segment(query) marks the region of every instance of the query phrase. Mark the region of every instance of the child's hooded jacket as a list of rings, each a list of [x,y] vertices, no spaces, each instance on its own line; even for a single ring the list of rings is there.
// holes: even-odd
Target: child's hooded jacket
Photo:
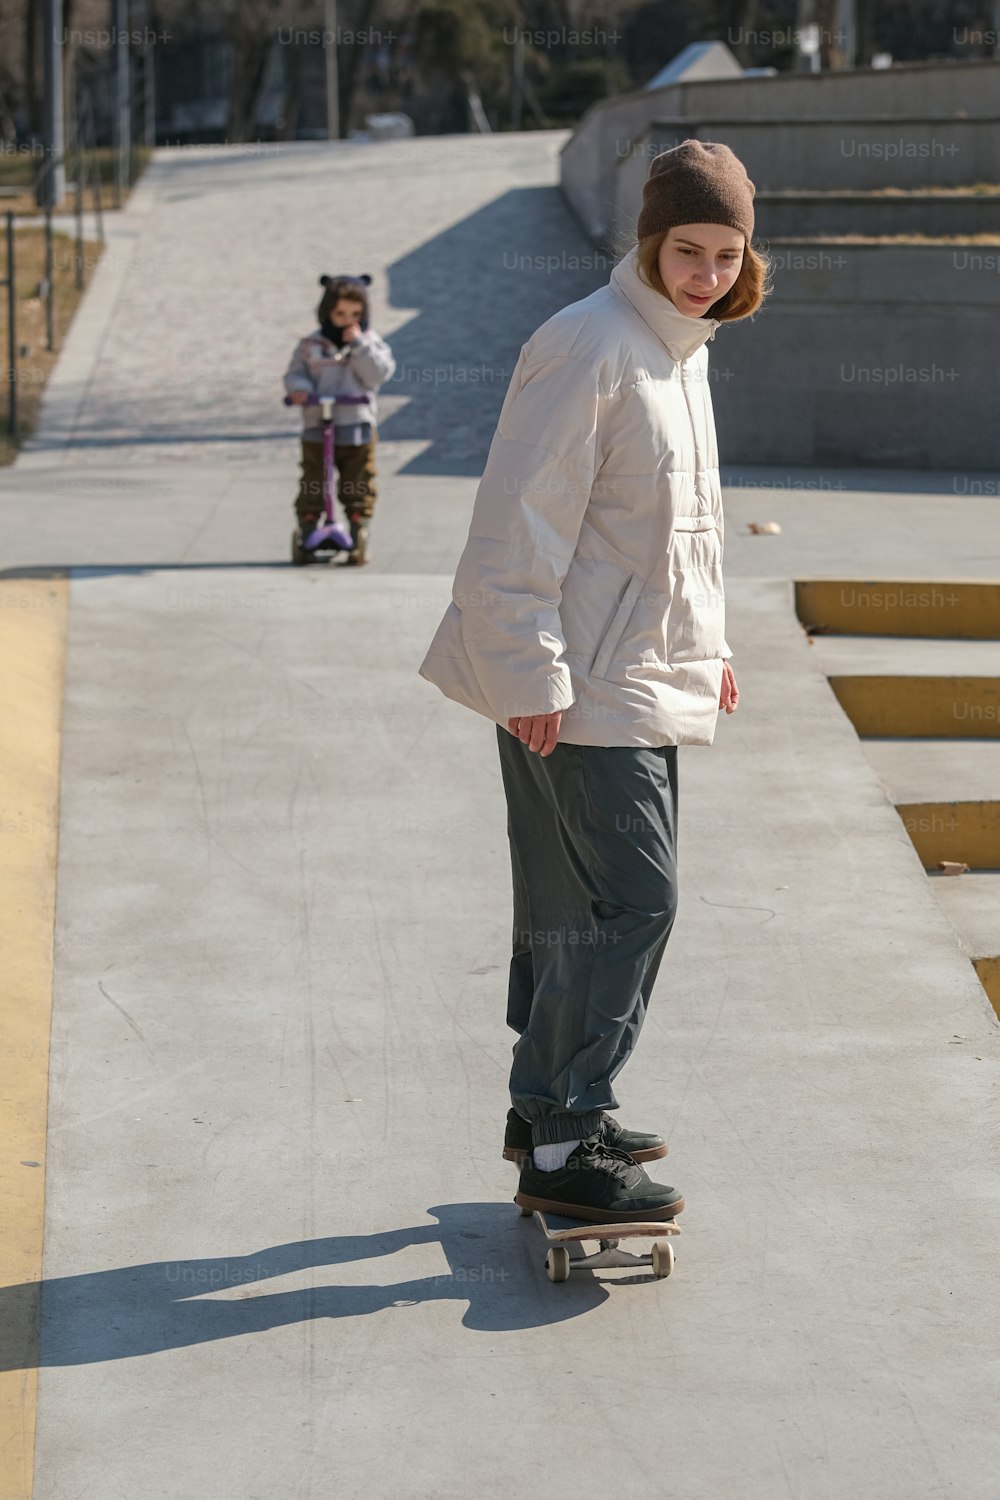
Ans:
[[[354,343],[345,345],[341,351],[318,329],[298,342],[284,377],[285,392],[304,391],[321,396],[353,396],[368,394],[368,403],[361,405],[347,404],[335,408],[334,427],[350,427],[364,420],[377,427],[377,389],[395,373],[396,364],[389,345],[377,332],[366,328]],[[303,435],[321,427],[321,414],[318,406],[303,407]],[[336,359],[339,352],[348,356],[342,362]]]

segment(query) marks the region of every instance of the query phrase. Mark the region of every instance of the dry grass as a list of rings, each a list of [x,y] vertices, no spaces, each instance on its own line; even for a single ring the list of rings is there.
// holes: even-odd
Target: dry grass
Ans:
[[[17,364],[18,440],[28,437],[36,426],[45,386],[83,292],[76,288],[74,270],[75,241],[61,233],[53,235],[54,352],[47,352],[45,306],[36,293],[45,271],[44,232],[39,228],[17,230],[15,256],[16,334],[19,350]],[[0,370],[3,374],[4,409],[0,413],[0,466],[12,463],[18,446],[9,431],[7,397],[11,377],[7,362],[8,339],[7,288],[0,288]],[[103,248],[97,242],[84,241],[85,276],[88,280]],[[5,241],[0,257],[6,276]]]
[[[41,213],[35,198],[32,184],[39,167],[39,156],[28,153],[0,153],[0,188],[17,189],[11,196],[0,193],[0,213],[11,210],[20,215]],[[99,169],[102,209],[114,211],[114,157],[109,149],[100,149],[91,154]],[[75,210],[75,197],[70,183],[61,203],[55,207],[54,212],[70,214]],[[135,154],[136,186],[152,151],[144,147],[137,148]],[[85,180],[84,207],[86,212],[92,212],[93,197],[89,177]],[[130,194],[127,189],[122,206],[126,204]]]
[[[812,236],[796,236],[772,237],[766,242],[772,245],[789,244],[809,245],[814,248],[829,244],[886,245],[922,245],[952,247],[969,245],[986,246],[1000,246],[1000,233],[961,234],[952,236],[934,236],[909,233],[905,234],[875,236],[856,234],[819,234]]]
[[[972,195],[977,196],[987,196],[1000,194],[1000,183],[979,182],[968,186],[937,186],[927,185],[913,188],[885,187],[866,189],[797,189],[775,190],[758,194],[759,197],[776,198],[784,197],[795,198],[803,196],[837,198],[919,197],[928,194],[957,197]]]

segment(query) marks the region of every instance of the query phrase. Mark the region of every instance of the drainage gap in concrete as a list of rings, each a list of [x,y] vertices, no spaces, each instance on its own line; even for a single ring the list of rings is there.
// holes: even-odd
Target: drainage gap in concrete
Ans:
[[[973,966],[994,1009],[1000,1020],[1000,956],[974,959]]]
[[[966,863],[973,870],[1000,870],[1000,802],[994,801],[897,804],[897,810],[926,871],[937,870],[943,861]]]
[[[1000,582],[893,581],[821,579],[795,581],[796,614],[808,633],[953,639],[994,639],[1000,637]]]

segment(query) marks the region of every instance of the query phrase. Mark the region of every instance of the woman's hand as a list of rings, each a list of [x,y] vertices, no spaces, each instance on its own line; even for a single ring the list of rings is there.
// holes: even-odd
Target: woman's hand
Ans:
[[[719,708],[724,708],[728,714],[735,712],[739,702],[739,692],[734,675],[728,660],[723,660],[723,674]]]
[[[549,714],[508,718],[507,725],[509,732],[517,737],[531,750],[546,756],[552,752],[556,745],[562,717],[562,710]]]

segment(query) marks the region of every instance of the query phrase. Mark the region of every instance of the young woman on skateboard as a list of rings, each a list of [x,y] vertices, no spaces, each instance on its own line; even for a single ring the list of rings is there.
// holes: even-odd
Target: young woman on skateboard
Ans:
[[[653,159],[645,186],[635,245],[613,271],[608,285],[554,315],[524,344],[502,407],[448,608],[419,671],[446,695],[495,721],[508,816],[515,913],[506,1020],[518,1036],[513,1052],[505,1157],[522,1160],[519,1204],[603,1222],[674,1217],[684,1206],[678,1190],[651,1181],[641,1163],[667,1154],[661,1136],[622,1129],[606,1111],[618,1108],[612,1084],[636,1043],[676,912],[677,755],[680,744],[712,744],[719,709],[735,713],[739,695],[724,634],[723,514],[706,345],[722,324],[754,314],[765,297],[766,261],[752,249],[754,185],[726,145],[689,140]]]

